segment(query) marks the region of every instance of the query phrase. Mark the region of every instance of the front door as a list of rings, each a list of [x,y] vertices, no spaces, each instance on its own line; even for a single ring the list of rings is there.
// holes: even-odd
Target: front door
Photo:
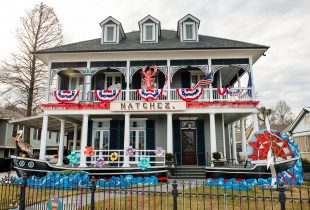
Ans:
[[[196,129],[182,129],[182,164],[185,165],[197,165],[196,148]]]
[[[145,138],[145,131],[143,130],[131,130],[130,133],[130,145],[136,150],[144,150],[146,149]],[[138,161],[138,157],[136,154],[135,158],[131,158],[131,160],[135,159],[135,161]]]
[[[100,150],[94,154],[94,158],[92,159],[96,160],[99,156],[108,156],[109,154],[109,131],[107,130],[94,130],[93,133],[92,148],[95,150]]]

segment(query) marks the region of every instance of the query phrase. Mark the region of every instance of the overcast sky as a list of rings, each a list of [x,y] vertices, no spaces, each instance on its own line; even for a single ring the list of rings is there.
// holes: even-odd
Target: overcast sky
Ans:
[[[77,42],[100,37],[100,31],[99,22],[111,15],[121,22],[126,33],[138,29],[138,21],[149,14],[160,20],[163,29],[176,29],[178,20],[189,13],[202,20],[198,33],[271,46],[265,56],[261,58],[253,67],[254,71],[254,81],[261,105],[273,107],[279,99],[285,99],[296,114],[305,106],[310,106],[310,0],[253,0],[249,1],[243,0],[152,0],[147,1],[129,0],[114,0],[110,1],[100,0],[46,0],[45,3],[53,7],[59,19],[63,26],[64,38],[65,43]],[[1,2],[0,11],[0,24],[1,28],[0,39],[0,59],[7,58],[10,52],[16,50],[15,31],[19,24],[19,17],[23,15],[26,10],[30,9],[37,3],[42,2],[35,0],[12,0]]]

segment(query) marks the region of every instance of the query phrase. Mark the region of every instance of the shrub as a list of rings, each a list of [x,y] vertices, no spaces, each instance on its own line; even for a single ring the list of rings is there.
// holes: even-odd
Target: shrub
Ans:
[[[212,153],[212,155],[213,159],[217,160],[221,159],[221,153],[219,152],[216,152]]]
[[[165,156],[166,161],[172,161],[174,156],[172,153],[166,153]]]

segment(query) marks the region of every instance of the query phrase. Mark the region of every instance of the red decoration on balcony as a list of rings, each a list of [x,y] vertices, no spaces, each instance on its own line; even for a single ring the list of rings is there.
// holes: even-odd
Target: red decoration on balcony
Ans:
[[[259,101],[237,101],[233,102],[229,101],[216,101],[214,102],[187,102],[187,108],[201,108],[211,106],[220,106],[237,107],[255,107],[258,105]]]
[[[44,108],[51,109],[110,109],[110,103],[68,103],[64,104],[41,104],[41,106],[44,110]]]
[[[119,94],[120,94],[121,90],[95,90],[95,94],[97,99],[102,102],[110,102],[116,99]]]
[[[143,99],[147,101],[155,100],[161,95],[162,91],[162,89],[138,89],[136,90],[139,96]]]
[[[153,67],[148,67],[147,65],[142,68],[142,72],[144,76],[144,79],[143,77],[142,81],[146,89],[152,89],[156,88],[154,84],[155,82],[155,78],[154,78],[157,72],[157,66],[155,65],[151,66]],[[152,71],[153,68],[153,73]]]
[[[79,90],[55,90],[54,93],[56,100],[60,103],[65,103],[74,101],[77,96],[78,96],[79,92]]]
[[[220,96],[221,95],[225,95],[227,92],[227,88],[217,88],[217,90]]]
[[[197,99],[202,95],[203,91],[203,89],[198,88],[194,89],[188,88],[177,88],[176,90],[180,98],[184,101],[192,101]]]

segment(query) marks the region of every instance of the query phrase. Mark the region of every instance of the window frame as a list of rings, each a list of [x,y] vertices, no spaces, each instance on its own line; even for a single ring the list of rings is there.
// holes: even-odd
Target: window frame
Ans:
[[[104,26],[104,42],[107,43],[115,43],[116,41],[116,25],[114,24],[108,24]],[[111,29],[113,26],[113,39],[111,40],[106,39],[108,38],[108,30],[109,26]]]
[[[155,23],[144,23],[143,26],[143,42],[156,42],[156,27]],[[147,26],[152,26],[152,40],[147,40],[146,37],[147,39],[146,34],[146,30]]]
[[[183,40],[186,41],[195,41],[196,39],[196,34],[195,23],[193,22],[186,22],[184,23],[183,24]],[[187,26],[190,25],[192,26],[192,38],[188,38],[187,35],[186,26]]]
[[[107,77],[112,77],[112,85],[116,85],[115,80],[116,82],[116,77],[120,77],[120,83],[122,87],[123,78],[122,80],[122,73],[118,72],[105,72],[104,75],[105,75],[104,78],[104,88],[106,89],[110,88],[107,85]]]
[[[205,77],[205,73],[201,71],[197,70],[199,71],[190,71],[190,76],[191,74],[190,79],[190,84],[192,88],[193,86],[193,76]],[[199,82],[199,81],[200,80],[196,81]],[[195,82],[194,86],[196,84]]]

